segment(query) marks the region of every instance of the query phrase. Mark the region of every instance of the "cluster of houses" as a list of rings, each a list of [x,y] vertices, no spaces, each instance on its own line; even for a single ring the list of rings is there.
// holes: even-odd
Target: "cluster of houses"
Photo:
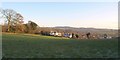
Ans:
[[[72,34],[68,33],[65,33],[63,34],[59,32],[55,32],[51,31],[50,34],[50,36],[54,36],[63,37],[61,36],[65,37],[72,38]]]
[[[106,35],[108,34],[104,34],[101,36],[98,35],[96,36],[89,33],[83,34],[85,35],[80,35],[72,33],[62,33],[54,31],[49,31],[51,32],[47,33],[47,35],[52,36],[61,37],[72,38],[85,39],[90,39],[88,38],[92,39],[90,38],[97,39],[111,39],[113,37]]]

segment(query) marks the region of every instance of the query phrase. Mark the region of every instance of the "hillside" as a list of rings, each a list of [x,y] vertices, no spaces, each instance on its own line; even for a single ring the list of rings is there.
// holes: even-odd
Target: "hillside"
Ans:
[[[116,29],[105,29],[93,28],[85,28],[81,27],[83,28],[78,28],[66,26],[58,26],[53,28],[60,29],[68,31],[73,31],[79,33],[84,33],[82,34],[89,32],[93,33],[94,34],[107,34],[117,36],[118,34],[118,30]]]

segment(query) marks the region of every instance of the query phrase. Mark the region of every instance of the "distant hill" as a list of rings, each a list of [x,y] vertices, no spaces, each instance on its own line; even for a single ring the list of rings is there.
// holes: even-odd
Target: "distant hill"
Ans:
[[[46,32],[54,31],[64,33],[72,33],[82,35],[84,35],[89,32],[93,35],[101,35],[106,34],[110,36],[118,36],[118,30],[116,29],[106,29],[92,28],[87,28],[81,27],[83,28],[78,28],[66,26],[58,26],[54,27],[41,27],[35,31],[40,31],[38,32],[43,31],[48,31]]]
[[[73,31],[79,33],[85,33],[90,32],[94,34],[107,34],[117,36],[118,34],[118,30],[116,29],[105,29],[93,28],[87,28],[81,27],[83,28],[78,28],[66,26],[57,26],[53,28],[65,30],[70,31],[68,30]]]

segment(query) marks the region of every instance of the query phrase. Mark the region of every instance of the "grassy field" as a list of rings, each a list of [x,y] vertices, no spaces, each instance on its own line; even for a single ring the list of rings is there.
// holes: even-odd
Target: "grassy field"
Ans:
[[[117,58],[118,56],[118,41],[117,39],[101,40],[82,40],[70,39],[57,37],[45,36],[29,34],[11,34],[3,33],[2,37],[3,51],[3,56],[7,58]]]

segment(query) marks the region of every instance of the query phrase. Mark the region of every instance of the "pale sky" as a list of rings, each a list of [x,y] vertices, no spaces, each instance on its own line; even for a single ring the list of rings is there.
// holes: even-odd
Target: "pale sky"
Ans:
[[[3,2],[118,2],[120,0],[0,0]]]
[[[46,27],[63,26],[80,27],[89,27],[98,28],[102,28],[117,29],[118,27],[118,3],[116,2],[6,2],[2,3],[2,8],[5,9],[12,9],[20,13],[24,16],[24,19],[25,23],[30,20],[36,22],[39,26],[44,27],[42,26]]]

